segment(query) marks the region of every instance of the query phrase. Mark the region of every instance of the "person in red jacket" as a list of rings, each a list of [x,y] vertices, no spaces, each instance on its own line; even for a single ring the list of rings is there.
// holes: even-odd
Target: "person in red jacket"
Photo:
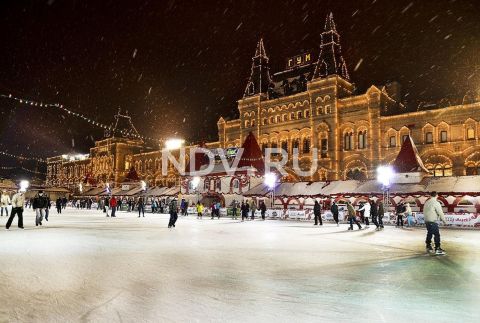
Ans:
[[[111,216],[112,217],[116,217],[115,214],[117,206],[117,201],[115,197],[113,195],[110,200]]]

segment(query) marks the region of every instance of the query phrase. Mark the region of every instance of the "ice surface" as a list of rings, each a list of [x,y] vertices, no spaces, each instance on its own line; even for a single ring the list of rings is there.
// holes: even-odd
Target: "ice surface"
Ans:
[[[478,307],[480,292],[480,231],[442,230],[444,246],[448,253],[444,258],[424,255],[424,229],[409,230],[387,227],[382,233],[369,230],[348,232],[346,225],[314,227],[311,222],[258,221],[242,223],[228,219],[214,220],[179,217],[176,230],[167,229],[167,216],[147,214],[144,219],[120,211],[117,218],[105,218],[99,211],[76,211],[68,208],[60,217],[53,213],[43,227],[35,228],[32,211],[27,209],[24,232],[13,226],[11,231],[0,230],[0,322],[72,322],[79,321],[112,322],[209,322],[213,321],[250,322],[478,322],[480,318]],[[4,216],[0,221],[3,226],[6,220]]]

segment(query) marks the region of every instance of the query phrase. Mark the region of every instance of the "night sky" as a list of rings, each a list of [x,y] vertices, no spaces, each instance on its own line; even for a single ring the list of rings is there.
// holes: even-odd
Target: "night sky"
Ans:
[[[452,103],[461,100],[466,92],[480,90],[480,25],[478,0],[438,0],[394,1],[387,0],[297,1],[192,1],[49,0],[37,1],[1,0],[0,5],[0,93],[46,102],[59,103],[109,125],[118,109],[128,110],[141,134],[154,137],[182,136],[189,141],[217,140],[216,122],[220,116],[237,117],[236,101],[243,95],[257,41],[263,36],[273,73],[285,68],[286,58],[309,49],[316,57],[326,15],[332,10],[340,34],[343,52],[353,81],[361,92],[373,84],[380,85],[395,79],[402,84],[404,99],[410,109],[415,109],[420,102],[437,102],[447,97]],[[66,153],[86,153],[95,140],[103,137],[103,131],[77,118],[62,113],[58,110],[29,107],[0,98],[0,150],[22,155],[44,157]],[[17,160],[0,156],[0,167],[15,165]],[[22,172],[0,171],[0,176],[8,176]],[[28,168],[36,167],[34,163],[25,163]]]

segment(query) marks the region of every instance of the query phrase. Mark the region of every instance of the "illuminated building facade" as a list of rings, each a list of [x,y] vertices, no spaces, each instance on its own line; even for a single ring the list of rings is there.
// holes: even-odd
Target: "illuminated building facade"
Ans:
[[[269,59],[264,48],[263,40],[259,40],[252,64],[251,74],[243,98],[238,101],[239,119],[231,120],[220,118],[218,122],[220,147],[238,147],[250,131],[254,132],[262,148],[282,148],[290,152],[287,166],[292,167],[292,150],[298,148],[300,156],[300,167],[308,169],[315,160],[314,149],[317,149],[318,170],[311,176],[301,178],[291,171],[285,180],[333,180],[374,178],[377,165],[391,163],[399,152],[402,142],[409,134],[413,139],[426,166],[434,176],[455,176],[480,174],[480,149],[478,145],[480,126],[480,97],[465,97],[462,105],[412,112],[407,112],[401,100],[399,83],[392,83],[382,87],[372,86],[364,93],[356,94],[354,84],[351,83],[346,64],[341,54],[340,38],[331,14],[326,18],[325,29],[321,36],[320,53],[317,60],[313,60],[311,53],[303,54],[288,60],[287,70],[271,75],[268,65]]]

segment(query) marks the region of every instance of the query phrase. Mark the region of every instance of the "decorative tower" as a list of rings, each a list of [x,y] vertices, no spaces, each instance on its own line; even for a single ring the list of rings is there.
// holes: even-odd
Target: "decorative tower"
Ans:
[[[244,93],[244,98],[250,96],[262,93],[268,93],[268,88],[272,80],[270,76],[268,64],[269,59],[267,56],[264,48],[263,39],[260,39],[257,45],[254,57],[253,56],[252,61],[251,74]]]
[[[340,36],[337,31],[335,23],[333,19],[333,13],[330,13],[326,19],[324,31],[321,35],[320,53],[313,76],[313,79],[326,77],[330,75],[337,75],[349,81],[350,79],[345,61],[341,53]]]

